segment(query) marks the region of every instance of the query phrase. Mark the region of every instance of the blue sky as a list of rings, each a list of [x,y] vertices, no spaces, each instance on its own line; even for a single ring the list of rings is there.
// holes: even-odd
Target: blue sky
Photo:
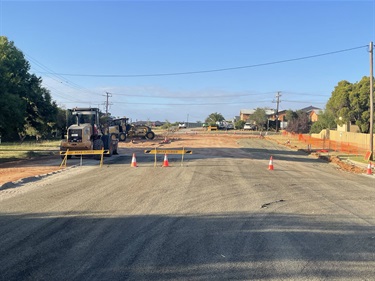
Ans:
[[[127,116],[133,120],[188,121],[203,121],[210,113],[219,112],[228,120],[239,114],[241,109],[254,109],[258,107],[276,108],[275,95],[281,91],[280,109],[298,109],[312,105],[323,108],[338,82],[344,80],[354,83],[369,75],[369,54],[367,45],[375,39],[375,0],[361,1],[151,1],[16,1],[0,0],[0,34],[8,37],[24,54],[31,65],[31,72],[42,77],[44,86],[50,90],[53,98],[61,106],[68,108],[79,106],[100,107],[103,111],[107,92],[111,94],[109,98],[111,114],[116,117]]]

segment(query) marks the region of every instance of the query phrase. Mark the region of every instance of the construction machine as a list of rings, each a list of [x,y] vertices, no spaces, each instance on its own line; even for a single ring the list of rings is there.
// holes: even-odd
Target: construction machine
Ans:
[[[100,124],[100,110],[97,108],[74,108],[67,110],[67,130],[66,134],[61,142],[60,151],[75,150],[73,151],[90,150],[100,150],[104,149],[109,151],[108,156],[112,156],[112,154],[117,154],[118,142],[119,141],[116,134],[110,133],[111,129],[109,124],[103,125]]]
[[[125,141],[127,137],[128,138],[144,138],[152,140],[155,136],[155,134],[151,129],[149,126],[143,125],[139,125],[129,124],[128,122],[129,118],[125,118],[120,118],[114,119],[110,121],[110,133],[116,134],[120,142],[121,141]]]
[[[120,142],[121,141],[122,142],[126,140],[128,132],[130,129],[131,125],[129,124],[128,123],[129,118],[123,117],[124,118],[119,118],[110,120],[110,133],[112,133],[116,134]]]

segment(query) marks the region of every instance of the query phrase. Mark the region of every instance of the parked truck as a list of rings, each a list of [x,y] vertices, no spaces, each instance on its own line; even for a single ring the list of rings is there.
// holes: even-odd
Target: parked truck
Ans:
[[[97,150],[108,150],[108,156],[112,156],[112,154],[117,154],[118,144],[119,140],[117,135],[109,132],[111,131],[110,124],[100,124],[100,110],[97,108],[74,108],[67,110],[67,127],[66,134],[61,142],[60,151],[66,151],[69,149],[70,151]]]

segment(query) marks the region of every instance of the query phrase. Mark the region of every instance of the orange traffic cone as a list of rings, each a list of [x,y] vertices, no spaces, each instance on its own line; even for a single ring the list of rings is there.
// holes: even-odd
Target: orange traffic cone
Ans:
[[[273,158],[271,155],[269,163],[268,170],[274,170],[273,162]]]
[[[169,162],[168,161],[167,154],[165,154],[164,159],[163,166],[161,167],[169,167]]]
[[[367,167],[367,175],[372,175],[372,170],[371,163],[369,163]]]
[[[135,158],[135,154],[134,152],[132,156],[131,167],[137,167],[136,156]]]

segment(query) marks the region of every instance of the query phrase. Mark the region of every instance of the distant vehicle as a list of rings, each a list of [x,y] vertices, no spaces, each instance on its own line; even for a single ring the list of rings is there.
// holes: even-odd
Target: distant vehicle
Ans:
[[[255,125],[249,123],[245,123],[244,128],[244,130],[255,130],[256,126],[255,128]]]
[[[223,130],[227,129],[227,122],[225,121],[218,121],[217,120],[216,125],[219,130]]]
[[[203,123],[202,126],[203,127],[208,127],[208,124],[207,123]]]
[[[228,123],[226,128],[227,130],[234,129],[234,125],[232,123]]]
[[[179,126],[179,128],[186,128],[186,124],[184,123],[180,123]]]

